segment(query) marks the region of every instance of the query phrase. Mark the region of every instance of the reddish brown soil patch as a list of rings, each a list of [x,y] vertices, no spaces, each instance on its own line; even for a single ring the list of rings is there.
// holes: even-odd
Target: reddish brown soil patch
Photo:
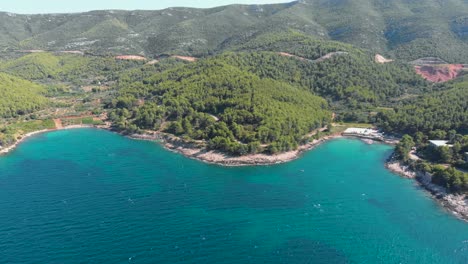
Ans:
[[[47,51],[43,50],[21,50],[18,52],[23,53],[43,53]]]
[[[145,57],[136,55],[122,55],[114,57],[119,60],[131,60],[144,61],[148,60]]]
[[[435,83],[445,82],[457,78],[460,74],[463,69],[464,68],[462,64],[447,64],[445,65],[427,65],[415,66],[416,72],[420,75],[425,79],[431,82],[437,82]]]
[[[63,125],[61,119],[55,119],[53,120],[55,124],[55,128],[58,129],[62,129],[63,127]]]
[[[187,61],[192,62],[198,61],[196,60],[198,59],[194,57],[184,56],[173,55],[172,57],[178,59]]]
[[[74,115],[61,117],[62,120],[69,120],[82,118],[93,117],[95,116],[90,112],[85,112],[87,113],[84,113],[80,115]]]
[[[69,54],[82,55],[86,54],[82,51],[80,51],[74,50],[76,51],[70,50],[72,51],[60,51],[57,53]]]

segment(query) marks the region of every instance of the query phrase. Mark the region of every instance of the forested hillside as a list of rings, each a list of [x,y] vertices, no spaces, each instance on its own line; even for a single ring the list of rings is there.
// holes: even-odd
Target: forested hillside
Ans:
[[[365,55],[347,54],[339,55],[317,63],[298,60],[273,53],[263,52],[255,52],[253,53],[234,53],[222,55],[221,58],[232,64],[249,70],[263,77],[287,81],[307,88],[311,91],[336,101],[352,99],[362,102],[378,102],[401,95],[409,91],[416,90],[419,85],[423,86],[426,82],[412,72],[411,68],[403,65],[378,65],[373,62],[370,57]]]
[[[438,91],[421,96],[402,101],[393,111],[385,111],[379,115],[378,122],[379,126],[388,131],[400,133],[416,134],[417,132],[421,132],[427,135],[432,131],[441,130],[446,131],[453,130],[464,134],[468,133],[468,81],[464,80],[460,80],[454,83],[446,84],[441,87],[443,91]]]
[[[46,91],[43,87],[39,85],[4,73],[0,73],[0,118],[7,118],[20,116],[40,109],[45,106],[47,102],[46,98],[41,94]]]
[[[451,63],[466,63],[468,59],[468,2],[461,0],[440,1],[436,0],[414,0],[408,1],[390,0],[331,1],[327,0],[302,0],[286,4],[266,5],[234,5],[209,9],[173,8],[156,11],[97,11],[76,14],[20,15],[0,12],[0,50],[34,49],[55,50],[77,50],[103,54],[145,54],[149,56],[158,56],[162,54],[174,54],[204,56],[225,51],[226,47],[241,40],[273,33],[291,30],[325,40],[333,40],[349,43],[355,46],[404,60],[410,61],[422,57],[439,57]]]
[[[0,64],[0,72],[5,72],[25,79],[38,81],[42,82],[47,81],[62,81],[72,83],[77,85],[84,84],[90,81],[97,81],[102,80],[115,79],[118,74],[124,70],[137,66],[141,66],[145,62],[133,61],[129,61],[117,60],[112,57],[89,56],[66,54],[56,54],[43,52],[45,53],[36,53],[28,54],[17,59],[10,60]]]
[[[269,144],[283,141],[289,144],[285,147],[278,147],[279,151],[291,148],[302,142],[303,136],[312,130],[328,123],[332,112],[336,113],[334,121],[363,122],[379,122],[380,126],[388,132],[411,133],[441,129],[465,130],[466,99],[466,83],[432,85],[417,75],[411,66],[398,62],[379,64],[374,61],[374,53],[338,42],[321,40],[296,31],[288,31],[257,35],[225,43],[227,52],[191,63],[169,58],[148,64],[144,61],[119,60],[111,56],[96,56],[69,54],[35,53],[4,61],[0,66],[0,71],[25,79],[32,80],[46,85],[48,94],[53,94],[57,86],[64,91],[75,91],[65,104],[72,104],[78,97],[88,102],[94,97],[101,102],[107,102],[109,109],[117,109],[112,117],[117,127],[124,130],[151,129],[161,129],[177,135],[184,135],[191,139],[210,140],[214,134],[207,131],[211,125],[226,124],[223,128],[234,134],[223,134],[229,141],[217,149],[233,152],[227,145],[239,146],[252,143]],[[199,117],[193,117],[193,113],[208,115],[207,121],[201,127]],[[292,132],[277,124],[290,124],[298,129]],[[256,102],[250,102],[255,93],[259,94]],[[91,96],[90,91],[102,93]],[[296,119],[292,121],[286,118],[290,115]],[[303,102],[304,98],[310,98],[309,103]],[[326,109],[326,119],[321,111]],[[268,139],[259,134],[269,134]],[[271,94],[265,91],[271,86]],[[10,116],[17,110],[9,110]],[[279,134],[271,137],[272,131]],[[326,99],[318,102],[319,97]],[[422,114],[413,115],[415,111]],[[243,77],[237,80],[236,75]]]
[[[317,39],[298,32],[289,31],[265,34],[225,44],[230,51],[191,63],[169,58],[150,64],[140,61],[119,60],[111,56],[94,56],[69,54],[35,53],[6,61],[0,65],[0,71],[47,85],[49,94],[53,95],[58,86],[63,91],[75,91],[62,103],[75,105],[78,98],[83,98],[83,102],[92,102],[92,98],[99,100],[83,109],[95,110],[97,102],[105,102],[112,113],[110,117],[117,129],[133,132],[143,129],[160,130],[193,139],[207,141],[212,148],[238,154],[243,153],[249,144],[257,146],[252,152],[261,151],[270,146],[269,152],[283,151],[295,148],[307,140],[304,136],[313,130],[330,123],[331,113],[335,113],[335,121],[372,122],[379,109],[393,107],[405,96],[414,96],[430,90],[429,84],[417,75],[411,67],[399,63],[379,64],[374,61],[373,53],[342,43]],[[92,90],[96,95],[89,94]]]
[[[109,115],[118,127],[133,132],[139,129],[163,130],[176,135],[198,140],[208,140],[208,147],[239,155],[264,151],[261,145],[267,144],[266,151],[273,153],[294,149],[306,140],[305,136],[313,130],[330,123],[332,114],[328,109],[327,102],[305,90],[295,87],[283,82],[257,76],[230,65],[219,59],[210,59],[174,69],[133,84],[120,90],[119,95],[108,107],[117,109]]]
[[[318,40],[297,32],[286,32],[264,35],[250,39],[244,44],[232,44],[230,49],[237,52],[230,52],[217,56],[218,59],[264,78],[269,78],[286,82],[326,98],[333,107],[339,120],[358,121],[369,122],[369,113],[376,111],[376,107],[386,107],[393,106],[401,97],[423,93],[428,89],[429,84],[416,74],[411,66],[400,63],[381,64],[375,63],[373,54],[346,44],[329,41]]]

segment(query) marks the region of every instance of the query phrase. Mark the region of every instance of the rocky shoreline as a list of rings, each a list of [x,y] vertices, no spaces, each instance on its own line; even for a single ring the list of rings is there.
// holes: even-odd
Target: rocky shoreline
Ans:
[[[314,140],[304,145],[300,146],[297,150],[280,153],[276,155],[260,154],[254,154],[242,156],[233,156],[217,151],[207,150],[201,142],[189,142],[177,137],[166,133],[158,132],[151,133],[124,135],[130,138],[139,140],[154,141],[160,142],[165,149],[205,163],[227,166],[264,166],[285,163],[299,158],[301,154],[316,147],[321,144],[331,139],[342,137],[341,134],[337,134],[326,136],[318,140]],[[102,129],[113,132],[110,126],[80,125],[67,126],[67,127],[52,129],[47,129],[31,132],[24,135],[16,142],[13,145],[0,149],[0,155],[7,154],[13,150],[26,139],[32,136],[43,133],[68,129],[87,128],[93,128]],[[118,132],[116,133],[123,134]]]
[[[332,139],[342,137],[340,134],[326,136],[318,140],[314,140],[306,144],[301,146],[296,150],[273,155],[263,154],[253,154],[242,156],[232,156],[218,151],[208,150],[205,149],[200,142],[187,142],[177,137],[167,134],[157,132],[159,133],[147,134],[135,134],[128,136],[131,138],[141,140],[160,141],[165,148],[173,152],[181,154],[189,158],[197,160],[205,163],[218,165],[235,167],[246,166],[265,166],[286,163],[299,158],[301,154],[316,147],[321,144]]]
[[[429,173],[420,171],[416,171],[411,169],[406,165],[399,161],[391,159],[386,163],[386,167],[391,171],[404,177],[411,179],[413,179],[431,195],[440,205],[451,213],[458,218],[467,222],[468,222],[468,196],[464,194],[452,194],[448,193],[444,187],[436,185],[431,182],[432,177]]]

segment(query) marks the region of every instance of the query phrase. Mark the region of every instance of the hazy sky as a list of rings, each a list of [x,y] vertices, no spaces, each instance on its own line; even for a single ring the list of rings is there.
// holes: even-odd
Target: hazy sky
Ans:
[[[142,9],[161,9],[169,7],[181,6],[188,7],[199,7],[203,8],[231,4],[261,4],[287,2],[291,2],[294,0],[0,0],[0,11],[28,14],[41,13],[53,13],[76,12],[80,12],[92,10],[113,9],[125,9],[129,10]]]

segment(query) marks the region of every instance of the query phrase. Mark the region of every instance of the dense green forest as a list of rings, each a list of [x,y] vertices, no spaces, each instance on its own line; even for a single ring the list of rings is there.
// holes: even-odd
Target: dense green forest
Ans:
[[[428,85],[410,66],[396,63],[388,64],[376,64],[373,60],[373,55],[364,51],[344,45],[322,41],[314,41],[307,37],[293,33],[288,35],[271,35],[272,45],[265,45],[271,52],[246,52],[226,53],[218,56],[217,58],[237,67],[255,74],[263,78],[268,78],[282,81],[309,91],[315,94],[326,98],[337,114],[337,120],[350,121],[371,122],[377,107],[392,107],[401,97],[411,94],[420,94],[428,90]],[[307,58],[307,60],[279,55],[281,51]],[[343,52],[322,60],[315,60],[330,52]],[[289,40],[299,38],[303,46],[289,45]]]
[[[432,131],[439,130],[447,131],[452,130],[466,134],[468,130],[468,81],[462,81],[458,80],[453,83],[445,84],[438,88],[443,90],[431,93],[421,96],[401,101],[398,106],[396,106],[394,110],[381,112],[378,117],[378,123],[380,127],[389,132],[406,133],[413,135],[419,132],[429,135]]]
[[[419,85],[424,85],[425,81],[415,74],[408,66],[400,65],[380,65],[373,62],[370,56],[352,53],[334,56],[321,62],[315,62],[303,61],[270,53],[256,53],[230,54],[224,55],[224,59],[235,65],[244,68],[265,78],[272,78],[285,81],[302,86],[313,92],[329,98],[334,101],[341,101],[349,98],[365,103],[373,103],[382,102],[388,99],[397,97],[413,90],[417,91]]]
[[[337,113],[337,120],[368,122],[377,107],[391,105],[393,100],[408,93],[421,93],[427,83],[408,66],[401,64],[375,64],[372,54],[345,44],[314,39],[298,32],[288,31],[281,33],[275,33],[248,39],[246,44],[230,43],[232,51],[202,60],[192,65],[180,67],[167,72],[163,70],[156,72],[154,76],[141,82],[140,74],[135,76],[129,75],[119,81],[119,97],[110,103],[108,108],[118,108],[111,116],[119,128],[132,131],[139,129],[160,129],[160,125],[168,125],[163,130],[177,135],[200,140],[210,140],[209,147],[237,154],[245,152],[237,150],[249,144],[272,146],[269,152],[289,150],[304,142],[303,136],[312,130],[327,123],[321,114],[316,115],[317,109],[306,108],[311,104],[317,104],[316,100],[311,99],[309,103],[303,102],[304,95],[316,95],[327,99],[330,109]],[[283,86],[289,89],[273,89],[269,92],[282,90],[291,97],[286,101],[301,105],[303,112],[297,109],[287,114],[284,107],[262,95],[265,89],[260,89],[267,84],[272,87]],[[211,123],[221,124],[233,133],[220,136],[228,140],[215,144],[213,140],[214,133],[205,133],[210,129]],[[255,94],[257,107],[245,103],[250,102],[248,90],[259,89]],[[219,96],[230,90],[233,83],[237,83],[237,93],[232,94],[230,98],[223,98]],[[245,79],[238,81],[225,72],[234,72]],[[304,119],[300,116],[310,111],[309,117],[317,116],[317,119]],[[198,116],[194,118],[192,112],[205,114],[201,123]],[[297,128],[295,132],[283,127],[287,123]],[[287,52],[299,57],[284,56],[278,52]],[[203,80],[192,80],[193,76],[202,76]],[[334,56],[322,57],[332,52],[337,52]],[[270,114],[279,120],[267,118]],[[268,105],[270,108],[262,109],[262,105]],[[199,93],[192,93],[194,88]],[[151,73],[142,69],[143,73]],[[288,120],[288,115],[294,121]],[[212,121],[219,118],[219,122]]]
[[[261,34],[255,34],[251,36],[245,36],[226,41],[223,45],[222,49],[228,51],[234,51],[238,52],[242,51],[246,52],[263,51],[288,52],[297,56],[312,60],[317,59],[329,53],[341,51],[344,52],[353,52],[359,54],[364,54],[362,50],[356,48],[351,45],[340,42],[320,39],[294,30],[279,30],[278,31]]]
[[[115,80],[125,70],[135,67],[142,66],[145,62],[118,60],[109,56],[105,57],[97,56],[87,56],[71,54],[56,54],[45,52],[34,53],[23,56],[17,59],[7,61],[0,65],[0,71],[2,71],[25,79],[43,82],[51,82],[55,81],[71,83],[75,85],[82,85],[94,82]]]
[[[42,94],[46,92],[45,88],[39,85],[4,73],[0,73],[0,118],[16,117],[22,115],[41,109],[47,104],[47,99]]]
[[[185,136],[192,139],[208,141],[208,147],[239,155],[264,151],[260,145],[268,144],[266,151],[273,153],[294,149],[306,140],[305,136],[314,129],[320,128],[331,122],[331,115],[326,101],[308,92],[283,82],[262,78],[225,63],[221,60],[212,59],[174,69],[133,84],[119,90],[119,96],[110,103],[109,107],[115,109],[110,116],[118,128],[133,132],[138,129],[161,129],[179,136]]]

